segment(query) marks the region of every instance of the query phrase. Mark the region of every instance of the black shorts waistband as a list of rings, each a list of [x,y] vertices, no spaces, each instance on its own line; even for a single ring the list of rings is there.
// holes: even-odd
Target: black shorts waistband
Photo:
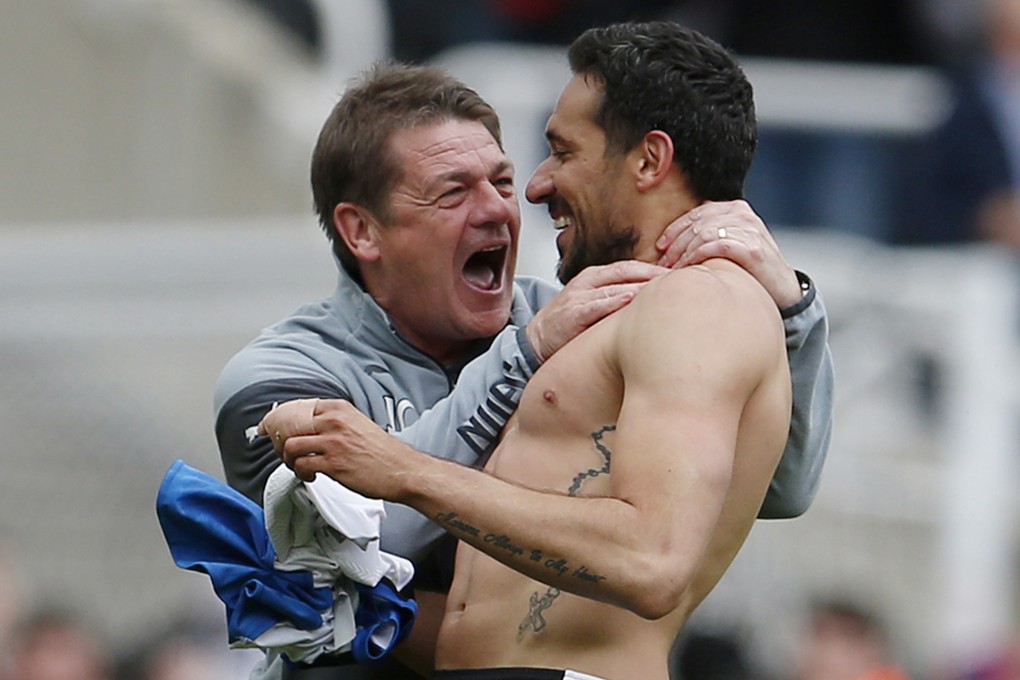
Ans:
[[[562,680],[566,671],[553,669],[518,667],[507,667],[504,668],[466,669],[444,670],[436,671],[433,676],[433,680]]]

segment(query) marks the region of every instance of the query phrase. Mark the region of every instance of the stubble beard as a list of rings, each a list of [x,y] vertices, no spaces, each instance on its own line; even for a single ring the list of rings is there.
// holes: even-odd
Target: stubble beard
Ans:
[[[590,266],[609,264],[621,260],[632,259],[639,239],[638,231],[634,226],[619,228],[610,226],[603,236],[591,239],[578,233],[566,253],[562,252],[557,272],[558,278],[564,285],[586,268]]]

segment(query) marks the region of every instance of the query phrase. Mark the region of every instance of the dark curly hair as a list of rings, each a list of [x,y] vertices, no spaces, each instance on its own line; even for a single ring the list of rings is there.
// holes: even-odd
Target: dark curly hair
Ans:
[[[673,139],[675,160],[688,177],[692,191],[700,200],[730,200],[743,197],[743,185],[758,142],[752,88],[734,57],[719,44],[696,31],[666,20],[642,23],[625,23],[590,29],[577,38],[569,48],[569,62],[574,74],[591,77],[602,91],[602,99],[594,119],[606,133],[607,153],[629,151],[648,131],[661,130]]]

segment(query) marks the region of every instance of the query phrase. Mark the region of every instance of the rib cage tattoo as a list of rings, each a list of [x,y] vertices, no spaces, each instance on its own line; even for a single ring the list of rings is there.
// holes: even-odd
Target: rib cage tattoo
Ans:
[[[572,496],[576,496],[585,481],[599,476],[603,474],[608,474],[610,470],[611,451],[600,442],[605,434],[616,429],[614,425],[607,425],[590,435],[597,451],[603,457],[603,465],[597,469],[590,469],[577,475],[568,490],[568,495]]]
[[[550,586],[544,595],[540,595],[538,591],[533,592],[530,598],[529,612],[519,625],[516,641],[521,642],[528,632],[540,633],[548,625],[542,614],[553,605],[555,601],[561,593],[560,589]],[[592,468],[575,476],[567,492],[571,496],[577,496],[585,481],[610,473],[611,450],[602,443],[603,436],[616,429],[616,425],[606,425],[590,435],[596,450],[603,460],[603,465],[598,468]]]

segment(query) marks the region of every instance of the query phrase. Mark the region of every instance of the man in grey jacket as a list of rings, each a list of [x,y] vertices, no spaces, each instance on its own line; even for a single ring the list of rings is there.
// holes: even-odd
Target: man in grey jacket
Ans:
[[[536,367],[569,339],[630,300],[639,285],[661,272],[654,266],[631,261],[587,269],[563,288],[529,277],[513,277],[520,216],[511,165],[502,154],[497,115],[472,91],[436,68],[380,66],[347,91],[323,127],[312,161],[313,193],[320,220],[340,264],[337,290],[331,298],[304,306],[257,337],[226,365],[216,389],[216,430],[228,482],[258,502],[267,477],[279,462],[269,439],[256,435],[256,424],[275,403],[303,397],[342,398],[412,446],[469,465],[483,464]],[[803,513],[813,497],[828,444],[831,416],[831,369],[824,307],[809,280],[790,269],[762,223],[744,202],[704,205],[674,223],[661,245],[666,263],[692,264],[721,252],[743,266],[763,284],[783,312],[794,388],[794,409],[789,442],[759,516],[788,517]],[[411,558],[420,572],[416,591],[445,589],[452,565],[442,529],[408,507],[388,503],[381,549]],[[450,141],[417,156],[404,142],[417,128],[474,122],[479,139],[465,140],[460,125],[450,125]],[[329,671],[337,678],[402,677],[391,667],[368,669],[349,667]],[[461,161],[484,150],[488,162],[467,167]]]

